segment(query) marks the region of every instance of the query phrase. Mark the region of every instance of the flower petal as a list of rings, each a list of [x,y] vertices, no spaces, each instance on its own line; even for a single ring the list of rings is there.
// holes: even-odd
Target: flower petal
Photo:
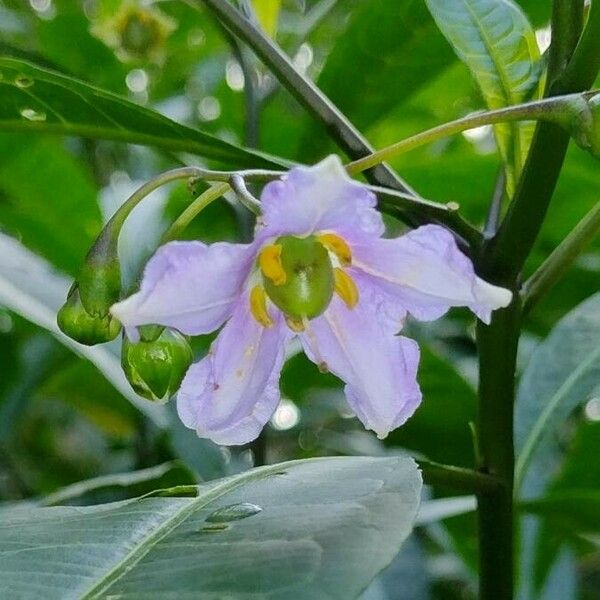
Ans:
[[[302,236],[318,231],[335,231],[348,239],[353,239],[360,235],[379,236],[385,231],[380,213],[375,210],[376,198],[365,186],[351,179],[347,174],[339,158],[333,154],[313,167],[298,167],[291,169],[282,180],[271,182],[265,187],[261,196],[264,227],[259,234],[262,239],[287,234]]]
[[[246,294],[237,304],[231,318],[220,333],[207,356],[188,370],[177,397],[177,406],[180,417],[186,426],[195,429],[198,435],[224,445],[246,444],[256,438],[274,412],[280,400],[279,377],[285,357],[285,346],[291,335],[280,312],[272,309],[274,325],[268,329],[262,326],[250,315],[248,298]]]
[[[441,317],[451,306],[468,306],[484,323],[489,323],[492,311],[508,305],[513,295],[509,290],[492,285],[477,276],[470,260],[459,249],[451,233],[437,225],[426,225],[396,239],[379,239],[352,245],[354,275],[358,279],[367,279],[378,288],[383,297],[396,308],[399,318],[405,310],[420,320],[431,320]]]
[[[189,335],[205,334],[217,330],[229,316],[247,278],[254,256],[254,245],[219,243],[209,245],[199,242],[171,242],[160,248],[146,265],[140,291],[112,306],[111,313],[127,327],[148,324],[158,324],[173,327]]]
[[[375,431],[380,438],[385,437],[390,431],[403,424],[415,411],[421,400],[421,393],[416,378],[419,356],[418,346],[413,340],[393,334],[377,315],[377,307],[372,304],[366,290],[362,288],[360,301],[354,309],[348,309],[340,299],[335,296],[326,312],[318,318],[311,321],[307,330],[301,337],[305,351],[311,360],[317,364],[325,363],[327,368],[346,383],[345,391],[348,402],[358,417],[368,429]]]

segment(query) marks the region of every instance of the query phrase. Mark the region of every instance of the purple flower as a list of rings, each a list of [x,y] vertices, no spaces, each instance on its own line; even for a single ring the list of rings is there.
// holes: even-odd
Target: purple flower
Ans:
[[[484,321],[489,321],[491,311],[510,303],[511,293],[477,278],[470,260],[460,252],[451,234],[440,226],[427,225],[395,239],[383,239],[384,227],[380,214],[374,209],[376,198],[366,187],[347,177],[339,158],[332,156],[313,167],[295,167],[281,180],[268,183],[261,196],[263,212],[252,244],[172,242],[159,249],[146,267],[139,292],[113,306],[111,312],[131,332],[135,326],[160,323],[190,335],[207,334],[224,325],[206,357],[189,368],[177,396],[177,409],[184,424],[220,444],[243,444],[255,439],[276,409],[280,398],[278,382],[288,343],[297,335],[310,360],[344,380],[347,402],[365,426],[383,437],[410,418],[422,399],[416,377],[420,351],[413,340],[397,335],[408,313],[421,320],[437,319],[453,306],[468,306]]]

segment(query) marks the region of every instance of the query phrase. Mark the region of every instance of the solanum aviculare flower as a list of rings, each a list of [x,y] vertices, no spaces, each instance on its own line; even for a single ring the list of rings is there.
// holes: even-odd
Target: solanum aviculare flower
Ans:
[[[330,157],[313,167],[294,167],[286,176],[265,186],[261,198],[263,212],[252,244],[172,242],[160,248],[147,264],[139,292],[113,306],[111,312],[129,331],[143,324],[157,324],[173,327],[188,335],[206,334],[224,326],[204,359],[189,368],[177,397],[178,412],[185,425],[220,444],[245,444],[256,437],[272,415],[280,399],[278,383],[287,344],[297,335],[310,360],[344,380],[347,401],[364,425],[382,437],[411,417],[422,398],[416,378],[420,352],[414,341],[397,334],[407,313],[425,321],[438,318],[453,306],[468,306],[483,320],[488,322],[492,310],[508,305],[512,293],[477,278],[470,260],[459,250],[452,235],[441,226],[427,225],[395,239],[383,239],[384,224],[375,207],[375,197],[366,187],[350,179],[337,157]]]

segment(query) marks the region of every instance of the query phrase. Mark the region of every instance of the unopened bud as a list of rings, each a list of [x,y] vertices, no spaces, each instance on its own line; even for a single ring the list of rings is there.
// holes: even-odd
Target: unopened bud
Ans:
[[[118,320],[109,315],[101,317],[90,315],[85,309],[81,301],[78,287],[74,286],[71,290],[64,305],[57,314],[57,324],[61,331],[66,335],[82,344],[90,346],[110,341],[116,338],[122,328]]]
[[[193,353],[187,338],[176,330],[165,328],[155,340],[133,342],[125,337],[122,348],[122,366],[128,380],[135,391],[143,397],[153,401],[163,403],[168,401],[179,388],[182,380],[193,359]]]

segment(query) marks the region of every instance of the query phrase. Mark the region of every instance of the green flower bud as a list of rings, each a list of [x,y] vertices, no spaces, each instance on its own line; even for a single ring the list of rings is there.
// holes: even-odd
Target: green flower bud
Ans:
[[[295,319],[313,318],[323,313],[331,301],[334,289],[334,279],[333,270],[329,254],[325,247],[314,237],[300,238],[292,236],[283,236],[274,242],[274,246],[281,246],[280,259],[282,268],[285,276],[278,279],[263,274],[264,288],[272,302],[277,306],[287,315]]]
[[[166,327],[157,339],[149,342],[145,341],[133,342],[125,338],[123,342],[121,362],[126,376],[134,390],[140,395],[150,400],[162,403],[167,402],[179,388],[182,380],[193,359],[193,352],[186,337],[177,331]]]
[[[90,315],[83,306],[77,286],[73,286],[67,298],[66,302],[57,314],[57,324],[61,331],[66,335],[82,344],[90,346],[111,341],[118,335],[121,329],[121,324],[111,316],[97,317]]]
[[[78,275],[77,280],[81,301],[87,312],[91,315],[99,317],[108,316],[110,307],[120,299],[121,281],[119,262],[116,258],[106,260],[101,256],[93,256],[89,254]]]

